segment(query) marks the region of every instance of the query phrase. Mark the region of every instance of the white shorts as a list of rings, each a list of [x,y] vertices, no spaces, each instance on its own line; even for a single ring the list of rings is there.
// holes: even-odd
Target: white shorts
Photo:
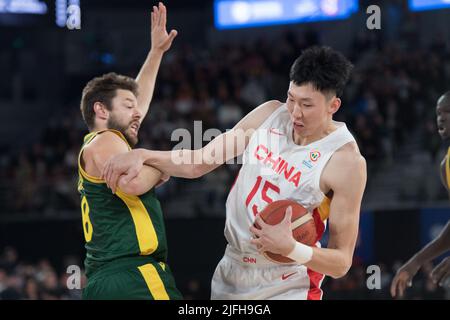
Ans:
[[[211,291],[211,300],[218,300],[322,300],[322,291],[320,288],[324,275],[313,271],[302,265],[295,264],[289,265],[279,265],[269,261],[260,255],[245,254],[237,251],[228,245],[224,256],[217,266],[212,280]]]

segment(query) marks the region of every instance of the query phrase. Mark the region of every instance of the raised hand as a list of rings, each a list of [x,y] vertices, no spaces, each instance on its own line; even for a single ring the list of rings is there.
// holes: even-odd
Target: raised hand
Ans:
[[[160,2],[158,6],[159,7],[153,6],[153,10],[151,13],[151,50],[160,50],[163,52],[167,51],[171,46],[174,39],[177,35],[177,30],[171,30],[169,35],[166,29],[167,16],[167,12],[166,8],[163,3]]]

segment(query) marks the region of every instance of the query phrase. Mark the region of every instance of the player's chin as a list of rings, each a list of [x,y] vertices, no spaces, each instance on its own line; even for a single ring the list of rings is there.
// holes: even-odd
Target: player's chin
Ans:
[[[131,129],[127,130],[127,139],[132,148],[133,147],[138,143],[138,133],[135,131]]]
[[[445,141],[450,141],[450,136],[447,131],[448,130],[439,130],[439,134],[442,140]]]

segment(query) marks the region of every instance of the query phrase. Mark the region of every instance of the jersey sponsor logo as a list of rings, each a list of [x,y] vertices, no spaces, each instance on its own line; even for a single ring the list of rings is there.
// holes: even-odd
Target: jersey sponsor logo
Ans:
[[[296,187],[298,187],[300,182],[301,172],[295,166],[291,166],[285,159],[278,155],[274,155],[271,150],[264,145],[260,144],[255,148],[254,155],[257,159],[265,165],[271,168],[274,172],[283,177],[290,183],[291,183]]]
[[[246,263],[252,264],[256,264],[256,258],[250,257],[243,257],[243,262]]]
[[[297,274],[297,271],[292,273],[287,274],[283,274],[281,277],[281,278],[283,281],[287,279],[296,274]]]
[[[282,136],[285,134],[283,133],[278,130],[274,128],[270,128],[269,131],[270,133]]]
[[[311,161],[315,162],[319,159],[321,155],[319,151],[311,151],[310,153],[310,157]]]

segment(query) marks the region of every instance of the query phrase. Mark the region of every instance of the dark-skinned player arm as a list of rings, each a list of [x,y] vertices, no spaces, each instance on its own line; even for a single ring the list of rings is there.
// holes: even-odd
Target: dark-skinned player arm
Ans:
[[[420,266],[431,260],[450,250],[450,222],[447,223],[441,232],[438,237],[433,240],[418,252],[410,259],[415,259]]]
[[[168,152],[154,151],[144,151],[145,164],[153,166],[157,168],[162,172],[175,177],[196,178],[200,177],[212,171],[227,161],[236,157],[242,154],[247,146],[253,134],[270,115],[283,104],[279,101],[273,100],[262,104],[250,112],[242,119],[230,130],[218,136],[201,149],[193,150],[176,150]],[[182,159],[184,163],[180,163]]]
[[[151,14],[151,48],[149,53],[137,76],[136,81],[138,84],[137,104],[142,114],[141,123],[148,111],[153,96],[157,75],[164,53],[170,49],[172,42],[177,35],[177,31],[173,30],[168,34],[166,29],[167,13],[166,7],[160,2],[157,8],[155,5]]]
[[[329,228],[329,239],[327,248],[312,248],[312,257],[310,261],[304,264],[309,268],[317,272],[325,274],[335,278],[343,277],[348,271],[352,265],[353,255],[358,234],[360,207],[366,182],[366,161],[361,156],[351,159],[346,159],[346,165],[341,167],[337,170],[329,168],[335,174],[331,175],[329,184],[334,193],[330,205]]]
[[[91,152],[93,161],[99,172],[103,170],[105,163],[112,157],[119,154],[125,153],[129,150],[127,144],[117,135],[111,132],[104,132],[96,138],[95,150]],[[148,191],[160,181],[161,175],[160,171],[152,167],[144,166],[137,176],[129,181],[125,181],[121,178],[118,179],[118,188],[123,192],[130,195],[135,195],[137,196],[143,194]]]
[[[254,131],[278,108],[283,104],[279,101],[273,100],[262,104],[253,110],[242,119],[230,130],[218,136],[201,149],[191,150],[156,151],[143,149],[136,149],[114,157],[106,164],[102,172],[102,178],[106,180],[111,189],[114,191],[119,177],[124,176],[125,182],[134,178],[140,171],[144,164],[155,167],[166,175],[193,179],[201,176],[213,170],[229,160],[241,155],[244,151]]]

